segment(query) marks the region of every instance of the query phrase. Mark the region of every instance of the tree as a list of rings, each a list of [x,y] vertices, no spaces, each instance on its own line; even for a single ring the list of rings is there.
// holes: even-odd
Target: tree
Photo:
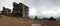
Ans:
[[[57,20],[53,17],[50,17],[49,20],[51,21],[55,21]]]
[[[38,19],[36,15],[34,19],[37,20]]]

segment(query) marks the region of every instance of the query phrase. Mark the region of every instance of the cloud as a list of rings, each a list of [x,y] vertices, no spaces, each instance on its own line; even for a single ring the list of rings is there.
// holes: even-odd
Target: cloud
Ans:
[[[51,16],[56,16],[60,14],[60,9],[56,9],[58,10],[45,10],[41,12],[42,15]]]
[[[52,10],[46,10],[41,12],[43,13],[41,14],[49,16],[54,16],[58,14],[56,11]]]
[[[34,16],[38,14],[35,13],[37,12],[35,8],[30,8],[29,11],[29,15],[30,15]]]

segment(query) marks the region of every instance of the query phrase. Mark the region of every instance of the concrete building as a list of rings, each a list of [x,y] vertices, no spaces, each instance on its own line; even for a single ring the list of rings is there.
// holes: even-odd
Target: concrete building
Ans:
[[[28,16],[29,12],[28,14],[29,10],[29,7],[25,5],[22,3],[17,4],[16,2],[13,2],[13,12],[12,12],[14,16],[23,17],[28,17]]]
[[[1,11],[3,15],[10,15],[11,11],[9,8],[7,8],[3,7],[3,11]]]

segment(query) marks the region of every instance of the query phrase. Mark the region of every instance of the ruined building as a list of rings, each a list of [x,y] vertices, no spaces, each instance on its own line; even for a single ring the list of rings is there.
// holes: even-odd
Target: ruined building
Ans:
[[[13,12],[12,12],[14,16],[23,17],[28,17],[28,16],[29,12],[28,14],[29,10],[29,7],[25,5],[22,3],[17,4],[16,2],[13,2]]]
[[[9,8],[7,8],[3,7],[3,11],[1,11],[3,15],[10,15],[11,11]]]

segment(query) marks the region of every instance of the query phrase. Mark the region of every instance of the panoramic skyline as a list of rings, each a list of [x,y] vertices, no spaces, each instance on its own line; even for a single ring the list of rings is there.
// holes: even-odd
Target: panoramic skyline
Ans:
[[[0,9],[2,12],[2,8],[3,6],[12,10],[13,8],[13,2],[21,3],[21,2],[26,5],[28,6],[30,11],[29,10],[29,15],[33,16],[37,16],[36,15],[40,17],[48,17],[52,16],[56,17],[60,17],[60,0],[0,0]]]

